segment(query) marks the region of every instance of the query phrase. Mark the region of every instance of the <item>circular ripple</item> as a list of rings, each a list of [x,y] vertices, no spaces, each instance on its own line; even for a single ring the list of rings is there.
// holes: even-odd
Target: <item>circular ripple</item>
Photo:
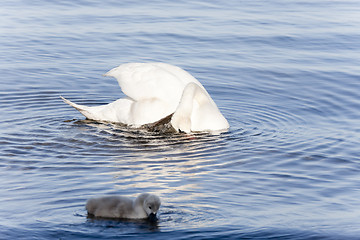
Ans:
[[[254,220],[254,224],[261,219],[258,215],[270,216],[282,220],[281,216],[267,212],[270,207],[267,203],[275,202],[286,207],[289,202],[299,204],[304,200],[320,202],[330,196],[336,199],[339,195],[329,184],[328,178],[335,179],[330,175],[336,175],[337,180],[341,181],[343,175],[350,176],[353,168],[354,157],[345,159],[337,154],[344,148],[350,148],[356,144],[344,140],[344,135],[337,131],[323,132],[329,130],[325,125],[321,128],[305,118],[303,112],[290,111],[285,105],[273,106],[257,103],[231,103],[231,109],[223,108],[225,116],[229,116],[230,130],[219,135],[205,134],[160,134],[116,124],[102,123],[86,120],[81,115],[61,101],[58,92],[25,91],[4,93],[0,94],[0,101],[4,100],[4,110],[8,114],[0,120],[1,127],[0,154],[4,159],[0,164],[9,170],[27,172],[27,176],[9,179],[9,185],[15,189],[20,184],[22,196],[9,195],[13,200],[36,204],[42,213],[48,212],[54,215],[63,213],[64,218],[71,208],[83,211],[85,200],[95,194],[122,194],[134,197],[140,192],[151,191],[158,193],[164,203],[161,211],[159,224],[163,228],[216,225],[215,216],[231,221],[239,221],[239,212],[232,209],[240,209],[248,221]],[[315,112],[324,102],[319,101],[319,105],[313,104],[312,108],[304,107],[303,111]],[[41,187],[37,184],[47,181],[49,186]],[[41,201],[34,199],[33,191],[38,192],[38,197]],[[343,110],[334,110],[332,114],[338,114]],[[238,111],[233,116],[230,111]],[[31,214],[38,214],[31,209]]]

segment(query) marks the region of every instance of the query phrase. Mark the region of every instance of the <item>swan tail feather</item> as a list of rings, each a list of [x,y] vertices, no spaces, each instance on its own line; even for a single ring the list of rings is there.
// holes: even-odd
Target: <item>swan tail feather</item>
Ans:
[[[89,107],[82,105],[81,105],[74,103],[67,99],[61,96],[60,97],[63,101],[71,106],[80,112],[80,113],[86,117],[86,118],[95,120],[93,115],[90,110],[90,107]]]

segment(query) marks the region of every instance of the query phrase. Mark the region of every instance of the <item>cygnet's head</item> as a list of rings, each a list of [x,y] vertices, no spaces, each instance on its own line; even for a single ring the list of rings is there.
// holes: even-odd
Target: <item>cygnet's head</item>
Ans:
[[[156,215],[158,210],[159,210],[161,203],[160,198],[155,195],[150,194],[150,195],[145,198],[143,205],[143,207],[150,220],[156,220]]]

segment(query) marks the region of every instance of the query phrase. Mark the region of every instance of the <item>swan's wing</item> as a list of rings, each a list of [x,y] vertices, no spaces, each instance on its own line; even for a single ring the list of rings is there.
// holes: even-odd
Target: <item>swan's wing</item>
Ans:
[[[229,128],[229,124],[219,110],[217,106],[205,89],[194,83],[189,83],[185,88],[182,95],[180,102],[175,112],[172,117],[171,122],[172,125],[176,131],[182,131],[186,132],[197,131],[215,131],[227,129]]]
[[[200,82],[189,73],[181,68],[176,66],[165,63],[157,62],[153,63],[151,63],[151,64],[168,72],[175,76],[181,81],[184,86],[185,87],[188,83],[193,82],[203,88],[203,87]]]
[[[187,72],[178,67],[163,63],[127,63],[113,69],[106,73],[105,76],[111,76],[116,78],[123,92],[129,97],[135,101],[138,101],[146,99],[156,99],[165,101],[171,103],[177,104],[181,96],[183,90],[187,83],[194,82],[201,86],[199,82]]]
[[[199,86],[195,86],[197,87],[195,91],[193,102],[193,110],[191,116],[191,127],[192,131],[209,131],[209,132],[225,130],[229,128],[229,123],[221,113],[216,104],[207,92],[203,88],[202,90]]]

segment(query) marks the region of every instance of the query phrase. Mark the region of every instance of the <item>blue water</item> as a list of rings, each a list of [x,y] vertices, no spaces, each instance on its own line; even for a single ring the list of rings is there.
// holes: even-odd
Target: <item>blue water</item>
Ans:
[[[360,2],[356,0],[284,1],[137,1],[22,1],[4,0],[0,5],[0,239],[224,239],[360,239]],[[93,105],[104,104],[120,98],[122,94],[115,79],[101,77],[103,73],[122,63],[158,61],[177,65],[187,70],[203,84],[231,125],[229,131],[220,135],[200,134],[192,135],[161,135],[110,124],[102,124],[86,120],[79,113],[62,102],[60,94],[80,104]],[[84,208],[87,198],[109,194],[119,194],[134,197],[144,191],[158,194],[162,200],[158,223],[89,219]]]

